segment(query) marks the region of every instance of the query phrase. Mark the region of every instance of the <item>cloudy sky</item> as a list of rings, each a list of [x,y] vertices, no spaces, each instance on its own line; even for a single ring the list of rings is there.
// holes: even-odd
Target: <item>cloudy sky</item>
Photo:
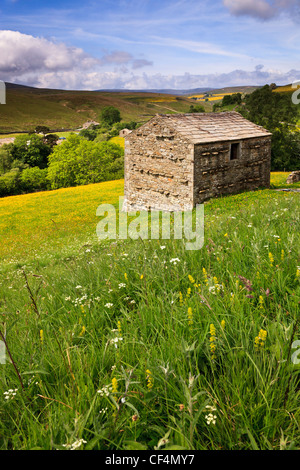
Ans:
[[[135,89],[152,89],[156,88],[189,89],[199,87],[217,87],[245,85],[262,85],[269,83],[286,84],[300,79],[300,0],[92,0],[0,0],[0,80],[39,87],[87,90],[120,88]]]

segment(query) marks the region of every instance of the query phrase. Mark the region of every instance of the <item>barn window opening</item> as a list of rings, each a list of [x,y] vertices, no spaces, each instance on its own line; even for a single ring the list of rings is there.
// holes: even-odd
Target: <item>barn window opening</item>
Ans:
[[[239,158],[240,154],[240,143],[232,143],[230,149],[230,160],[235,160]]]

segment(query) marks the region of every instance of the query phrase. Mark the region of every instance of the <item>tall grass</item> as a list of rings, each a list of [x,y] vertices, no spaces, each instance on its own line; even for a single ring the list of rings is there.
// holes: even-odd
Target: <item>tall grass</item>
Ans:
[[[200,251],[187,251],[182,240],[120,240],[76,245],[66,254],[55,244],[51,254],[51,245],[24,265],[17,263],[2,271],[0,290],[1,331],[7,344],[6,363],[0,366],[0,449],[7,449],[178,449],[201,450],[300,449],[299,366],[291,360],[294,342],[298,336],[300,288],[299,225],[299,194],[265,190],[212,200],[205,205],[205,243]]]

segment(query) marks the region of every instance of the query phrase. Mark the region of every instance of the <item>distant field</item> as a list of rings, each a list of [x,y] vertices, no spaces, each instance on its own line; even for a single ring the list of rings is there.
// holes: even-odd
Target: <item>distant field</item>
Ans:
[[[8,197],[0,199],[0,260],[10,259],[13,264],[22,258],[39,257],[56,250],[67,252],[73,244],[78,245],[89,237],[94,240],[97,221],[96,212],[97,207],[103,203],[117,204],[119,196],[123,196],[124,180],[120,180],[89,185]],[[286,186],[285,182],[289,173],[271,173],[271,183],[278,188]],[[210,205],[221,204],[221,199],[211,200]],[[120,138],[116,137],[112,140],[116,143],[121,143]],[[291,187],[300,187],[299,183]],[[256,193],[250,193],[254,198]]]

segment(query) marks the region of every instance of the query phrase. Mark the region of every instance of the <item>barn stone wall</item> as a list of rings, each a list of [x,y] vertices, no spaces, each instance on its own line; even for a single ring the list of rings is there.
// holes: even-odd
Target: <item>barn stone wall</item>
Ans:
[[[194,145],[170,128],[165,126],[157,119],[153,119],[127,136],[125,140],[125,163],[124,210],[150,209],[169,210],[190,210],[193,206],[193,157]]]
[[[271,141],[271,137],[261,137],[235,141],[240,143],[240,154],[238,158],[234,160],[230,160],[230,142],[199,144],[195,145],[194,196],[194,203],[199,204],[210,198],[221,195],[237,193],[246,190],[253,190],[259,187],[270,187],[270,171]]]

